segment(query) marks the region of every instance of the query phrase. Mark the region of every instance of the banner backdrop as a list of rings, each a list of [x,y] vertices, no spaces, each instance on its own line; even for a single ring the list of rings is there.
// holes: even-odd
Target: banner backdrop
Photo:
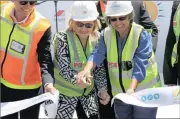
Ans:
[[[58,27],[58,31],[64,30],[66,29],[68,24],[67,25],[68,20],[66,20],[70,18],[70,15],[71,7],[74,1],[57,1],[57,11],[55,11],[55,2],[53,1],[38,1],[39,5],[36,6],[37,10],[43,15],[47,18],[48,18],[52,26],[52,30],[53,34],[53,36],[56,31],[56,17],[57,15]]]
[[[172,9],[171,10],[173,1],[144,1],[144,3],[154,23],[155,23],[159,30],[159,34],[157,48],[156,55],[156,59],[158,63],[159,69],[159,71],[162,75],[163,68],[163,64],[164,54],[166,39],[169,27],[170,17]],[[57,13],[55,11],[55,6],[54,1],[45,1],[47,2],[43,2],[37,6],[38,11],[40,11],[43,15],[49,19],[52,25],[52,27],[53,35],[56,31],[56,22],[55,17],[57,14],[58,21],[58,30],[64,30],[66,29],[68,25],[68,21],[70,17],[71,9],[71,7],[74,1],[58,1],[57,4]],[[163,80],[163,77],[160,79]]]
[[[172,7],[173,1],[144,1],[146,7],[154,23],[155,23],[159,30],[159,34],[157,48],[156,55],[156,59],[158,63],[160,73],[164,72],[163,71],[163,63],[165,47],[166,42],[166,38],[168,33],[170,21],[171,11],[172,13]]]

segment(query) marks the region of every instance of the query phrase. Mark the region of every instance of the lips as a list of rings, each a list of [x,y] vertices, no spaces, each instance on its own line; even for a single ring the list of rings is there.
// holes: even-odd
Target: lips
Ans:
[[[30,9],[25,9],[21,8],[22,11],[27,13],[31,11]]]
[[[124,24],[117,26],[117,28],[121,28],[123,25]]]
[[[82,34],[87,34],[87,32],[79,32]]]

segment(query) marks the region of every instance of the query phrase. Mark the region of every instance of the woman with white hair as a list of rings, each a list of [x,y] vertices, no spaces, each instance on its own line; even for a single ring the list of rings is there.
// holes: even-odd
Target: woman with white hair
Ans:
[[[94,86],[94,79],[97,86],[100,96],[107,95],[106,89],[107,91],[107,86],[105,70],[103,63],[93,71],[93,78],[90,73],[85,79],[85,85],[79,85],[76,83],[77,77],[78,72],[82,70],[86,64],[88,56],[89,56],[95,47],[97,43],[99,36],[98,31],[100,27],[100,23],[98,19],[97,20],[98,14],[94,1],[75,1],[72,7],[72,15],[69,21],[69,27],[66,31],[62,32],[56,33],[54,37],[54,63],[55,67],[54,71],[55,75],[55,87],[60,91],[59,100],[57,114],[56,118],[72,118],[75,110],[78,104],[82,105],[84,111],[86,115],[86,118],[93,119],[98,119],[98,113],[97,96],[96,91]],[[106,98],[102,97],[100,101],[102,104],[107,104],[110,97],[106,96]],[[92,77],[93,81],[88,82]]]
[[[141,26],[133,22],[134,11],[132,5],[130,1],[108,1],[107,4],[105,13],[106,19],[108,26],[106,29],[101,32],[100,39],[97,46],[89,58],[87,63],[83,70],[78,75],[78,83],[82,85],[84,80],[83,77],[87,76],[88,72],[89,72],[96,66],[102,63],[105,58],[107,58],[109,75],[111,86],[111,91],[113,96],[119,93],[133,94],[137,91],[142,90],[148,88],[162,86],[158,74],[157,65],[154,54],[152,50],[152,41],[151,43],[152,36]],[[147,108],[126,104],[120,100],[114,99],[114,107],[115,115],[117,119],[124,118],[132,119],[133,118],[156,118],[157,108]]]

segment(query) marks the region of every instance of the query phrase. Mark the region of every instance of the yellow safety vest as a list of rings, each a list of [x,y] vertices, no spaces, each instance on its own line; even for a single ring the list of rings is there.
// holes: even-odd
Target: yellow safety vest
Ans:
[[[173,67],[178,61],[179,57],[177,51],[178,44],[180,35],[180,3],[177,8],[176,12],[174,16],[173,23],[173,27],[174,33],[176,37],[176,42],[173,48],[171,59],[171,63]]]
[[[71,65],[70,63],[71,67],[72,68],[78,72],[83,70],[84,67],[87,62],[87,58],[89,57],[91,52],[92,52],[94,48],[97,43],[97,39],[95,39],[91,36],[89,36],[89,38],[86,49],[86,50],[85,54],[84,51],[79,39],[78,38],[76,34],[68,31],[66,31],[68,43],[70,53]],[[77,96],[88,95],[90,92],[94,87],[94,80],[92,80],[92,84],[88,87],[85,89],[82,88],[77,85],[74,85],[63,78],[59,73],[60,69],[59,69],[57,60],[58,59],[54,58],[54,64],[55,82],[55,86],[59,91],[60,93],[70,97]],[[54,41],[54,48],[56,49],[57,45],[56,47],[57,42],[55,38]]]
[[[11,17],[11,13],[14,8],[14,4],[11,2],[7,2],[7,5],[3,4],[3,7],[1,7],[0,25],[1,29],[0,34],[0,42],[1,40],[0,47],[0,64],[1,68],[0,77],[1,83],[2,83],[8,87],[15,89],[34,89],[40,87],[42,83],[41,74],[40,68],[37,55],[37,46],[42,37],[44,33],[50,26],[50,25],[46,18],[45,18],[39,13],[35,10],[34,10],[28,18],[26,22],[21,24],[16,24],[13,22],[13,18]]]
[[[113,96],[114,96],[119,93],[124,92],[120,84],[120,82],[122,77],[122,83],[124,87],[124,91],[128,89],[131,82],[133,66],[133,57],[137,48],[138,48],[138,44],[140,35],[143,29],[141,26],[134,23],[133,22],[132,27],[125,45],[122,52],[121,65],[122,63],[121,67],[119,66],[118,59],[118,52],[116,40],[116,30],[111,27],[107,27],[105,30],[104,34],[104,38],[107,49],[107,53],[108,69],[112,90],[112,92]],[[152,51],[152,54],[150,58],[148,60],[148,66],[146,69],[146,77],[143,81],[138,84],[137,91],[147,88],[157,86],[161,86],[161,83],[159,78],[158,75],[157,63],[156,63],[154,54]],[[123,69],[121,74],[119,68]]]

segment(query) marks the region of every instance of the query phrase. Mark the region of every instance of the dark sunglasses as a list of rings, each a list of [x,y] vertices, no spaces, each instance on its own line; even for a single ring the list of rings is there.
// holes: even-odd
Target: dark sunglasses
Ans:
[[[23,5],[27,5],[29,3],[31,5],[33,5],[37,3],[37,1],[20,1],[20,4]]]
[[[110,21],[113,22],[118,21],[116,20],[122,21],[126,19],[128,17],[126,16],[122,16],[124,17],[114,18],[110,18]]]
[[[92,28],[93,26],[93,24],[88,23],[84,24],[80,22],[76,22],[76,26],[81,27],[85,26],[87,28]]]

